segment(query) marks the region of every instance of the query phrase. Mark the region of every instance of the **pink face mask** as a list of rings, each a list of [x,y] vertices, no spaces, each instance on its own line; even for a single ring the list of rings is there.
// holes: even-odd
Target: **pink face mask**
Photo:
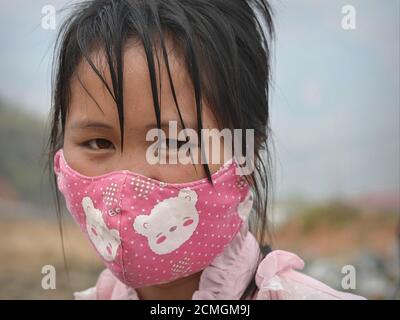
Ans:
[[[192,182],[175,184],[162,182],[125,170],[94,177],[85,176],[75,171],[66,162],[61,149],[55,154],[54,165],[58,187],[65,199],[67,208],[84,233],[88,236],[95,249],[106,265],[120,281],[133,288],[169,282],[199,272],[209,265],[218,254],[222,252],[235,236],[252,208],[252,194],[246,180],[235,172],[238,167],[236,161],[231,161],[220,168],[212,177],[215,188],[205,179]]]

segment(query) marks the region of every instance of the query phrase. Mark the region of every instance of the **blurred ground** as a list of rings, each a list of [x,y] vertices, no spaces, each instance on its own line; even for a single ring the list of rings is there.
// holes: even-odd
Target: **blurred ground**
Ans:
[[[306,266],[304,272],[340,290],[341,268],[348,263],[354,265],[357,271],[357,293],[373,299],[390,299],[397,279],[399,267],[397,259],[396,228],[398,214],[391,212],[375,212],[363,213],[339,204],[323,205],[303,209],[283,223],[275,231],[274,249],[281,249],[294,252],[305,260]],[[87,241],[72,221],[68,218],[64,226],[65,248],[70,278],[67,282],[64,266],[59,232],[56,218],[39,213],[35,216],[18,214],[12,215],[0,211],[0,299],[72,299],[72,292],[82,290],[94,285],[98,275],[104,268]],[[44,290],[41,286],[42,275],[41,270],[44,265],[54,265],[57,272],[56,290]]]
[[[399,264],[399,245],[397,233],[398,213],[387,211],[373,211],[368,212],[356,210],[350,207],[334,203],[329,205],[311,208],[302,212],[290,219],[276,231],[274,248],[292,251],[304,259],[306,263],[304,273],[319,279],[338,290],[342,290],[341,281],[344,275],[340,272],[345,265],[351,265],[355,267],[356,273],[356,290],[349,290],[348,292],[356,293],[372,299],[387,299],[400,298],[394,294],[397,286],[400,269]]]
[[[88,242],[74,224],[68,222],[63,228],[65,235],[65,249],[69,272],[69,282],[67,279],[63,259],[61,243],[56,218],[49,221],[42,218],[13,218],[9,217],[0,219],[0,299],[72,299],[72,292],[85,289],[95,284],[98,274],[103,268],[101,262],[95,255]],[[41,285],[43,275],[41,271],[44,265],[53,265],[56,270],[56,290],[44,290]]]

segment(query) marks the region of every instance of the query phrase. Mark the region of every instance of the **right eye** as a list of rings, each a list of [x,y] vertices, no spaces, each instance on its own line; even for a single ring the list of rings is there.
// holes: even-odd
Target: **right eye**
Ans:
[[[84,145],[90,149],[94,150],[113,149],[114,149],[114,147],[113,143],[106,139],[93,139],[84,143]]]
[[[179,149],[189,141],[187,140],[183,141],[174,139],[170,139],[168,138],[164,140],[163,140],[159,147],[161,152],[178,152]],[[190,152],[190,148],[189,151],[187,152]]]

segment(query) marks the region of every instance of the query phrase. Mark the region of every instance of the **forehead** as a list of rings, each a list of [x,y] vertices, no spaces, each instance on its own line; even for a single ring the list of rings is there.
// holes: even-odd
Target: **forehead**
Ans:
[[[131,45],[126,47],[124,51],[123,84],[125,130],[134,130],[142,128],[149,123],[157,123],[154,108],[154,102],[147,59],[143,47],[138,45]],[[72,122],[89,120],[93,121],[97,120],[101,121],[107,119],[108,123],[119,126],[118,114],[116,104],[111,95],[104,84],[86,60],[81,61],[71,81],[71,99],[67,119],[67,125]],[[196,122],[196,107],[193,87],[183,61],[167,42],[168,61],[179,107],[187,127]],[[167,68],[161,53],[154,53],[155,75],[162,120],[179,120],[178,112],[174,101],[168,76]],[[109,68],[105,55],[102,51],[94,51],[91,56],[93,62],[114,94]]]

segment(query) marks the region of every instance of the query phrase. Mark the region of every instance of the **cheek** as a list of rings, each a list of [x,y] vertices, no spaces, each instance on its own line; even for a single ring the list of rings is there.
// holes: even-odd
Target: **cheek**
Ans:
[[[64,153],[65,159],[71,168],[85,176],[97,176],[105,174],[110,172],[118,168],[118,163],[121,163],[120,159],[116,159],[113,157],[101,157],[97,155],[89,155],[81,145],[84,142],[91,139],[94,139],[96,136],[92,134],[83,134],[75,135],[71,134],[70,137],[65,136],[64,143]],[[106,140],[111,140],[112,136],[108,136]],[[96,161],[96,165],[92,164]]]
[[[161,244],[162,243],[167,239],[166,236],[163,236],[159,237],[156,241],[157,244]]]
[[[183,227],[187,227],[193,224],[194,222],[194,220],[192,219],[188,219],[183,222]]]

